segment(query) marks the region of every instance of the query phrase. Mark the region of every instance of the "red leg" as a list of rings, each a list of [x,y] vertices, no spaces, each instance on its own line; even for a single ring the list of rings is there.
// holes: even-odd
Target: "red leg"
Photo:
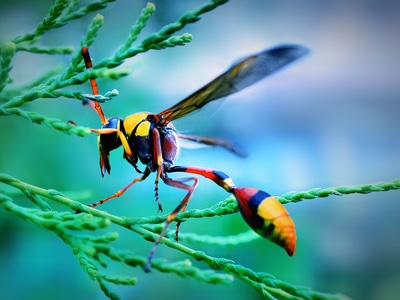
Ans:
[[[167,172],[169,173],[174,172],[183,172],[197,174],[209,179],[213,181],[220,186],[230,193],[232,192],[232,188],[236,186],[235,185],[232,179],[226,174],[220,171],[212,169],[195,167],[189,166],[173,166],[175,167],[168,168]]]
[[[145,271],[148,272],[150,271],[151,261],[157,247],[161,240],[164,236],[168,228],[170,223],[174,220],[176,216],[179,211],[185,211],[194,191],[198,184],[198,177],[179,178],[173,179],[165,177],[162,177],[163,181],[170,186],[187,190],[187,194],[175,209],[168,215],[167,220],[163,229],[163,230],[154,244],[149,255],[148,260],[145,267]],[[175,235],[176,235],[176,240],[178,240],[178,235],[180,224],[180,222],[178,222]],[[193,181],[193,184],[191,185],[186,184],[187,181]]]
[[[187,190],[188,192],[186,196],[185,197],[175,209],[175,210],[168,215],[167,222],[172,222],[175,218],[176,214],[180,211],[184,212],[185,211],[193,193],[196,188],[198,184],[198,178],[196,177],[187,177],[185,178],[176,178],[172,179],[168,178],[163,178],[163,180],[167,185],[178,188]],[[179,228],[181,223],[179,221],[177,224],[175,236],[175,237],[178,242],[178,238]],[[189,185],[184,183],[188,181],[193,181],[193,185]]]
[[[124,193],[134,184],[138,182],[140,182],[147,178],[150,173],[151,172],[147,170],[149,169],[146,169],[143,175],[139,177],[134,178],[128,185],[118,191],[114,194],[97,202],[87,205],[90,207],[95,207],[104,203],[112,199],[119,197]]]
[[[142,176],[137,177],[132,180],[129,184],[114,194],[97,202],[87,205],[93,207],[100,205],[112,199],[119,197],[135,183],[140,182],[144,180],[148,177],[151,172],[147,167]],[[130,148],[127,140],[125,136],[121,131],[117,129],[107,128],[100,129],[91,129],[91,131],[100,134],[98,135],[104,134],[117,133],[124,149],[124,155],[129,157],[133,157],[133,154]],[[100,152],[100,164],[102,169],[102,173],[104,173],[105,163],[105,159]]]
[[[159,199],[158,188],[160,177],[164,182],[164,183],[170,186],[182,189],[187,190],[187,194],[179,204],[168,216],[163,230],[154,244],[152,249],[149,255],[145,270],[147,273],[150,269],[151,263],[152,258],[157,247],[161,240],[164,236],[168,228],[170,223],[174,220],[176,216],[179,211],[185,211],[188,204],[194,191],[198,184],[198,180],[197,177],[193,177],[172,179],[167,177],[164,171],[164,163],[162,151],[160,134],[157,128],[151,130],[151,135],[153,143],[153,167],[156,171],[155,188],[155,193],[156,199],[158,203],[159,208],[162,212],[162,207],[161,203]],[[178,222],[175,235],[176,235],[176,240],[178,240],[178,235],[180,224],[180,222]],[[189,181],[193,181],[192,185],[187,184],[185,183]]]

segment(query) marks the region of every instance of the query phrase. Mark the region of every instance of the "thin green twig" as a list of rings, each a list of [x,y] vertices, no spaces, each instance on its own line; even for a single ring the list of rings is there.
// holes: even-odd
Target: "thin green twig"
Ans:
[[[307,299],[312,298],[337,299],[343,299],[343,295],[328,295],[312,291],[307,288],[299,287],[283,282],[268,274],[255,272],[249,269],[239,265],[228,259],[212,257],[201,251],[196,250],[164,237],[161,242],[169,247],[186,254],[208,265],[210,268],[223,271],[248,283],[269,300],[275,297]],[[107,226],[110,222],[122,226],[139,234],[145,239],[154,242],[157,238],[160,227],[154,220],[160,221],[160,217],[139,218],[137,219],[117,216],[84,205],[67,197],[56,190],[47,190],[21,181],[7,174],[0,174],[0,182],[16,188],[30,195],[55,201],[67,206],[76,211],[90,213],[77,215],[84,219],[83,226],[87,230]],[[396,179],[389,182],[381,182],[374,184],[368,184],[334,187],[326,189],[313,189],[305,192],[293,193],[287,193],[291,196],[277,197],[296,202],[302,199],[307,199],[319,197],[326,197],[330,195],[342,195],[356,193],[362,194],[400,189],[400,179]],[[8,198],[2,197],[0,202],[6,209],[18,214],[22,217],[30,220],[38,225],[50,229],[58,224],[60,220],[72,218],[70,223],[63,223],[78,231],[75,218],[69,217],[70,213],[60,213],[46,210],[48,206],[38,206],[47,211],[40,211],[33,209],[22,209],[11,203]],[[163,272],[178,272],[181,276],[196,273],[198,278],[202,278],[204,274],[198,271],[191,271],[187,273],[189,265],[185,263],[178,268],[169,266],[163,260],[155,259],[152,263],[153,268]],[[214,214],[203,215],[200,210],[193,210],[178,214],[180,220],[202,216],[218,215],[217,214],[224,201],[213,207]],[[145,259],[135,257],[129,264],[144,267]],[[61,235],[64,241],[76,247],[70,236]],[[214,279],[207,277],[207,281],[221,280],[226,283],[227,278],[213,277]],[[105,238],[108,243],[117,237],[113,235]],[[92,223],[92,219],[86,219],[91,215],[95,217],[96,223]],[[120,260],[115,252],[111,257],[116,260]],[[107,253],[113,253],[112,247],[108,246]],[[231,209],[230,213],[235,213],[237,209]],[[98,283],[105,288],[103,281]],[[104,278],[103,274],[95,279]],[[103,237],[100,242],[105,242]],[[124,261],[129,261],[125,256]],[[228,213],[224,209],[223,214]],[[94,263],[90,261],[89,265]]]
[[[0,109],[0,115],[16,115],[32,121],[37,124],[42,124],[49,127],[63,132],[67,134],[74,134],[82,137],[87,136],[91,133],[90,128],[80,126],[76,126],[70,123],[61,120],[56,118],[51,118],[43,115],[36,112],[25,111],[18,108],[9,108],[7,109]]]
[[[395,179],[389,182],[379,182],[372,184],[362,184],[350,186],[346,185],[336,187],[326,188],[315,188],[307,191],[301,192],[289,192],[277,197],[280,202],[284,204],[290,202],[297,202],[305,200],[314,199],[318,197],[327,197],[333,195],[338,196],[352,194],[366,194],[375,192],[379,192],[392,190],[396,190],[400,189],[400,179]]]
[[[48,47],[35,44],[47,32],[66,25],[69,21],[80,18],[105,7],[107,3],[114,0],[95,0],[81,7],[79,0],[56,0],[47,15],[31,32],[20,35],[0,46],[0,102],[0,116],[15,115],[66,133],[87,136],[91,132],[89,128],[75,126],[67,122],[45,116],[37,112],[30,112],[19,108],[24,104],[40,98],[57,98],[64,97],[82,100],[105,101],[118,94],[113,91],[103,96],[83,94],[67,88],[87,81],[92,78],[106,78],[115,79],[129,74],[129,70],[115,68],[122,64],[124,60],[142,52],[184,45],[192,40],[191,34],[179,32],[187,25],[198,21],[203,14],[228,1],[226,0],[212,0],[191,11],[184,13],[177,21],[162,27],[159,31],[151,34],[137,42],[138,38],[155,11],[154,4],[147,4],[132,27],[125,41],[111,57],[97,60],[92,69],[86,70],[79,50],[63,45]],[[52,231],[71,247],[82,267],[92,279],[96,281],[106,296],[112,299],[118,299],[118,295],[110,289],[109,284],[135,285],[138,279],[131,276],[114,276],[105,273],[102,269],[106,267],[109,260],[126,264],[130,266],[144,268],[148,255],[138,255],[129,250],[114,249],[113,242],[118,239],[118,233],[109,231],[110,224],[116,224],[140,235],[143,239],[153,242],[157,239],[164,225],[167,215],[136,218],[117,216],[85,205],[66,196],[55,190],[41,188],[25,182],[6,174],[0,174],[0,206],[14,214],[40,227]],[[152,263],[152,268],[161,272],[174,273],[183,277],[190,277],[209,283],[230,284],[235,277],[249,284],[267,299],[339,299],[341,295],[329,295],[320,293],[282,281],[269,274],[257,272],[235,263],[229,259],[213,257],[168,238],[169,232],[160,242],[207,265],[210,269],[203,270],[194,266],[187,260],[170,263],[162,259],[155,258]],[[28,84],[16,87],[12,85],[11,71],[13,58],[19,50],[35,54],[72,54],[71,63],[62,70],[53,69]],[[358,193],[362,194],[400,189],[400,178],[389,182],[339,187],[287,193],[277,198],[283,203],[293,202],[320,197]],[[205,209],[194,209],[178,214],[175,221],[182,221],[194,218],[221,216],[239,212],[235,198],[231,197]],[[181,241],[198,242],[215,245],[245,243],[254,239],[254,233],[247,232],[237,236],[221,237],[204,236],[188,233],[181,233]],[[104,22],[103,16],[97,14],[92,20],[79,45],[92,45]],[[33,208],[24,207],[13,202],[16,193],[10,194],[4,186],[16,188],[23,195],[32,201]],[[52,211],[52,201],[66,206],[73,211]],[[99,229],[107,230],[106,234],[86,234]]]
[[[150,4],[143,10],[137,22],[133,27],[130,36],[126,41],[123,47],[122,47],[115,53],[113,57],[103,59],[94,64],[93,68],[108,67],[113,67],[117,63],[119,63],[125,59],[132,57],[140,53],[152,50],[158,50],[168,47],[181,46],[191,41],[192,37],[190,34],[185,34],[174,36],[173,35],[187,25],[198,21],[201,15],[227,2],[229,0],[213,0],[191,11],[185,13],[175,22],[169,24],[161,28],[158,32],[151,34],[144,38],[138,46],[131,48],[129,46],[138,36],[138,31],[143,28],[144,23],[147,22],[148,17],[153,13],[154,7]]]

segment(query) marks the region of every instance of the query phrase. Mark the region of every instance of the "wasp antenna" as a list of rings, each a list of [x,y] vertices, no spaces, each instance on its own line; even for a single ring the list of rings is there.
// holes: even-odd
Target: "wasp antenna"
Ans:
[[[88,48],[86,47],[82,47],[81,52],[87,69],[93,68],[92,67],[92,63]],[[99,94],[96,80],[92,78],[90,80],[92,91],[94,95],[98,95]]]
[[[99,116],[101,121],[101,123],[103,126],[106,122],[106,118],[99,103],[100,102],[88,100],[87,104],[95,110]],[[86,68],[88,69],[92,68],[92,61],[89,52],[88,48],[85,46],[81,49],[82,56],[84,60]],[[91,78],[90,81],[91,86],[93,95],[97,95],[99,94],[96,80],[93,78]]]

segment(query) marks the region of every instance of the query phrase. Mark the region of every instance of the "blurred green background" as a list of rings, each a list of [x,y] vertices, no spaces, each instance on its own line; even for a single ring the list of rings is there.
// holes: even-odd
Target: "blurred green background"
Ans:
[[[117,87],[121,95],[102,106],[107,116],[125,116],[138,111],[160,112],[183,98],[227,69],[235,59],[281,43],[299,43],[312,49],[311,55],[259,84],[230,97],[221,104],[177,122],[176,127],[187,133],[227,137],[245,146],[251,156],[243,160],[220,149],[183,149],[177,164],[210,167],[222,170],[231,176],[237,184],[257,187],[276,195],[295,190],[393,180],[400,175],[400,55],[400,2],[395,0],[279,1],[249,0],[229,2],[182,31],[194,34],[193,42],[183,47],[145,53],[125,62],[124,67],[132,68],[132,75],[117,81],[98,81],[102,93]],[[327,293],[343,293],[355,299],[398,299],[400,291],[400,192],[386,192],[313,200],[287,205],[298,231],[298,247],[295,257],[289,257],[278,247],[261,239],[245,245],[218,248],[201,245],[189,245],[215,256],[226,257],[255,270],[268,272],[283,280]],[[136,176],[131,166],[121,159],[122,150],[111,154],[112,175],[100,177],[95,135],[85,138],[67,135],[16,117],[1,117],[0,171],[35,185],[59,190],[72,197],[86,192],[85,204],[114,193]],[[83,271],[69,248],[56,236],[1,210],[0,215],[0,299],[29,299],[57,298],[62,299],[105,299],[104,295]],[[114,287],[126,299],[189,299],[217,298],[242,299],[262,299],[253,289],[236,279],[232,286],[217,286],[157,273],[143,275],[141,270],[110,264],[108,273],[138,276],[139,284],[133,287]],[[94,60],[111,55],[122,42],[146,1],[125,1],[114,2],[101,12],[106,22],[90,50]],[[2,0],[0,4],[0,39],[4,41],[33,29],[47,13],[52,1]],[[158,211],[153,199],[153,179],[129,189],[124,196],[100,207],[112,213],[135,217],[154,215]],[[99,127],[98,117],[88,108],[70,99],[42,99],[24,107],[29,110],[90,127]],[[67,65],[70,56],[52,56],[17,53],[11,75],[17,84],[27,83],[55,65]],[[248,229],[237,213],[228,217],[190,221],[181,226],[182,231],[214,235],[238,234]],[[153,1],[157,8],[142,37],[177,19],[182,13],[206,1]],[[70,45],[77,48],[93,14],[49,33],[40,41],[42,45]],[[206,208],[228,195],[214,184],[202,179],[188,208]],[[144,255],[152,246],[130,232],[114,228],[122,235],[117,245]],[[166,213],[174,208],[183,193],[162,185],[160,191]],[[186,257],[160,245],[155,256],[176,260]],[[75,89],[90,93],[90,84]],[[19,204],[29,203],[21,197]]]

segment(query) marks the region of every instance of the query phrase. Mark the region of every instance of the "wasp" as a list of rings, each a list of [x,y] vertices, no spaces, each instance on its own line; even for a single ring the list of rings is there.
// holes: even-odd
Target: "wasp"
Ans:
[[[88,206],[95,207],[109,200],[120,196],[133,185],[146,179],[150,174],[155,173],[155,196],[160,212],[162,207],[158,192],[159,180],[163,181],[166,185],[185,190],[187,193],[174,210],[168,215],[163,229],[150,252],[144,271],[150,271],[151,261],[157,246],[165,234],[169,226],[179,212],[185,210],[198,184],[198,176],[171,178],[169,173],[183,172],[202,176],[211,180],[236,198],[240,212],[246,222],[254,231],[285,249],[290,257],[295,253],[296,245],[296,236],[295,225],[288,212],[278,200],[266,192],[255,188],[249,187],[236,186],[233,181],[227,174],[214,169],[190,166],[179,166],[175,164],[179,153],[179,138],[214,146],[221,146],[233,152],[239,152],[235,146],[228,141],[221,139],[179,134],[171,122],[199,109],[211,102],[237,92],[257,82],[307,54],[309,50],[299,45],[280,45],[249,56],[236,63],[225,72],[189,96],[171,107],[157,114],[146,112],[133,113],[124,119],[117,117],[106,118],[99,102],[88,100],[87,103],[96,111],[100,118],[102,127],[91,131],[98,134],[98,148],[100,156],[100,166],[102,177],[106,172],[110,173],[111,167],[109,159],[109,152],[122,146],[123,150],[123,157],[140,175],[132,180],[129,184],[112,195]],[[92,63],[87,46],[80,49],[87,69],[92,68]],[[93,94],[98,96],[98,89],[96,81],[93,77],[90,81]],[[180,223],[178,221],[176,229],[176,239],[177,241]],[[139,168],[139,163],[144,166],[143,170]]]

